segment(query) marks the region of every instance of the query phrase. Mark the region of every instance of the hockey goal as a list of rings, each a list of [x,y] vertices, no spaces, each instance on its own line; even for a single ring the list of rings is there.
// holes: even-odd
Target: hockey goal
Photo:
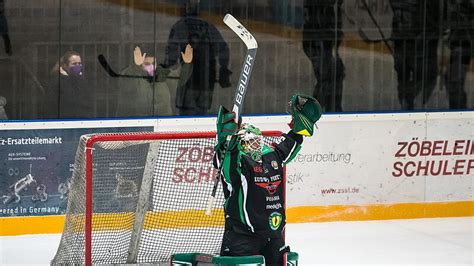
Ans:
[[[172,254],[195,252],[218,255],[223,231],[224,219],[222,206],[224,201],[222,190],[219,186],[211,217],[205,214],[208,198],[212,191],[216,170],[212,167],[213,148],[215,141],[215,132],[159,133],[146,133],[93,134],[82,136],[77,150],[68,198],[64,229],[58,250],[51,264],[127,264],[168,262]],[[279,141],[280,131],[267,131],[263,133],[267,144]]]

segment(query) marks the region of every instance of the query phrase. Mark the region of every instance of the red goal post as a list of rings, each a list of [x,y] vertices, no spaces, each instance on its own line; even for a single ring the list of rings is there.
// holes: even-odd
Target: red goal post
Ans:
[[[218,188],[212,217],[204,215],[208,198],[212,190],[215,170],[212,166],[213,147],[215,143],[216,132],[145,132],[143,133],[107,133],[86,135],[82,136],[76,153],[73,175],[71,179],[65,225],[60,245],[51,264],[82,263],[86,265],[99,264],[114,264],[153,263],[167,261],[174,253],[198,252],[210,254],[218,254],[223,230],[223,198],[222,187]],[[269,144],[280,141],[281,131],[263,131],[264,141]]]

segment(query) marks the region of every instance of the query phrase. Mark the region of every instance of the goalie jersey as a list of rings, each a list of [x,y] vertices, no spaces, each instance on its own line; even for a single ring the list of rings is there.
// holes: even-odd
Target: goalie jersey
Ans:
[[[284,166],[294,158],[300,149],[303,140],[302,136],[291,131],[286,134],[282,134],[280,143],[269,146],[263,145],[261,161],[255,161],[242,150],[237,136],[233,135],[226,148],[216,151],[214,158],[214,165],[217,169],[222,164],[221,176],[225,198],[224,209],[226,220],[226,226],[232,226],[234,230],[244,233],[255,234],[265,237],[281,237],[286,223],[285,206]]]

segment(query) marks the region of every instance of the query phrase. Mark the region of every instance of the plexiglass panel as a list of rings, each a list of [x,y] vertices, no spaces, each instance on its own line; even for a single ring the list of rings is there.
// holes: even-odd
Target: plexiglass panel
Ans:
[[[474,31],[473,1],[469,0],[317,0],[261,0],[255,1],[171,0],[0,0],[0,119],[45,119],[215,115],[220,104],[231,108],[246,50],[245,45],[221,20],[229,12],[248,28],[258,41],[259,46],[243,112],[247,114],[285,113],[289,97],[297,92],[315,96],[327,112],[346,112],[472,109],[474,101],[472,52]]]

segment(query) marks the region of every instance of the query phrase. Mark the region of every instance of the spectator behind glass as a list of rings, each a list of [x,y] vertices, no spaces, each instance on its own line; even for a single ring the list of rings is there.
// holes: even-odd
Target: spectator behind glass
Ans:
[[[472,0],[451,0],[447,2],[446,10],[448,31],[449,33],[448,38],[450,53],[449,63],[445,77],[445,85],[447,90],[449,105],[449,109],[467,109],[467,94],[464,87],[467,74],[472,56],[473,47],[474,29],[473,27],[474,23],[474,5]]]
[[[437,57],[439,29],[439,1],[430,1],[426,6],[425,1],[405,0],[391,0],[393,12],[392,34],[392,38],[394,46],[394,67],[397,74],[397,86],[399,102],[403,110],[411,110],[415,109],[415,98],[421,94],[423,106],[427,103],[436,85],[436,80],[438,72]]]
[[[63,118],[80,118],[91,117],[93,114],[93,96],[91,87],[87,83],[85,76],[81,57],[79,53],[74,51],[66,51],[60,60],[52,69],[52,77],[50,81],[50,89],[48,92],[47,99],[51,105],[46,115],[46,118],[52,118],[56,117]]]
[[[220,67],[219,72],[219,83],[222,88],[226,88],[231,86],[229,78],[232,72],[228,69],[229,61],[229,50],[228,46],[215,26],[203,20],[198,17],[199,5],[199,0],[188,0],[182,12],[184,17],[175,23],[170,30],[166,52],[166,65],[173,65],[179,58],[179,54],[185,47],[187,43],[191,44],[194,50],[193,69],[191,78],[184,87],[179,87],[176,93],[176,99],[175,103],[181,116],[192,115],[206,115],[212,104],[213,92],[217,74],[216,57],[218,57]]]
[[[305,21],[303,29],[303,50],[310,60],[312,64],[314,74],[317,81],[314,89],[313,96],[318,99],[325,111],[330,112],[342,112],[343,81],[345,76],[345,69],[343,62],[338,53],[338,49],[343,38],[341,28],[342,23],[341,14],[341,10],[342,0],[304,0],[305,17]]]
[[[472,15],[473,9],[471,0],[455,0],[445,1],[442,6],[440,1],[390,0],[394,12],[392,37],[394,44],[394,60],[398,83],[398,95],[402,109],[411,110],[415,108],[415,98],[421,94],[423,106],[427,103],[435,87],[438,74],[438,44],[441,31],[448,33],[446,37],[450,52],[447,70],[443,78],[445,82],[450,109],[467,109],[467,96],[464,89],[464,85],[472,54],[472,40],[473,32],[472,27],[474,20]],[[441,18],[445,19],[446,28],[441,28]]]
[[[119,94],[117,115],[122,117],[133,116],[147,116],[151,115],[168,116],[172,115],[171,98],[169,88],[164,84],[155,82],[164,82],[170,73],[170,69],[157,64],[155,56],[143,53],[138,45],[134,50],[133,54],[134,62],[121,71],[121,75],[137,76],[137,78],[121,78],[119,84],[120,89]],[[182,62],[180,76],[178,83],[178,90],[183,87],[192,72],[193,49],[188,43],[184,53],[181,53]]]
[[[10,56],[12,55],[12,50],[10,38],[9,39],[8,24],[5,15],[5,5],[4,0],[0,0],[0,34],[2,37],[4,41],[4,48],[6,53]]]

